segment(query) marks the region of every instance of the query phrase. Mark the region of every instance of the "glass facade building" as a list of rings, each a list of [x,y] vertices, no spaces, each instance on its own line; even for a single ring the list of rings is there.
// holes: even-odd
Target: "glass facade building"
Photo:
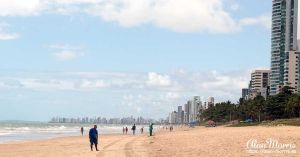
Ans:
[[[270,94],[272,95],[276,94],[279,90],[278,88],[284,84],[285,58],[286,53],[293,50],[297,50],[297,38],[298,4],[298,0],[272,0],[272,23],[271,56],[271,63],[270,86]]]

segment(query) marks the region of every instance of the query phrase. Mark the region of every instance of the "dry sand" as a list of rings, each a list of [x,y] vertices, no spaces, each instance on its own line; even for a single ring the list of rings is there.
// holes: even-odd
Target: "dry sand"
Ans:
[[[233,157],[256,156],[296,156],[300,157],[300,127],[260,127],[226,127],[208,128],[202,127],[194,129],[181,129],[181,131],[171,132],[173,133],[166,132],[162,132],[151,139],[149,148],[152,150],[149,154],[149,156],[157,156],[161,157],[174,156],[197,157],[195,156],[211,157],[209,156],[218,157]],[[265,154],[261,153],[251,154],[247,152],[247,144],[248,140],[253,139],[257,139],[261,143],[270,138],[277,139],[280,143],[291,143],[296,144],[296,154]]]
[[[300,157],[300,127],[293,127],[284,126],[280,127],[243,127],[239,128],[225,127],[207,128],[203,127],[191,128],[175,128],[173,132],[162,130],[158,131],[153,137],[149,137],[146,135],[139,135],[135,136],[129,135],[106,135],[100,137],[100,151],[98,152],[89,150],[89,142],[87,137],[74,137],[60,138],[48,140],[35,141],[18,143],[4,144],[0,144],[0,157],[101,157],[105,156],[110,157],[140,157],[167,157],[171,156],[186,157],[208,157],[212,156],[219,157],[233,157],[256,156],[291,156]],[[295,149],[296,154],[278,154],[274,153],[270,154],[265,154],[261,153],[255,154],[251,154],[247,152],[247,141],[251,139],[256,139],[261,143],[270,138],[276,139],[280,143],[293,144],[297,145]]]

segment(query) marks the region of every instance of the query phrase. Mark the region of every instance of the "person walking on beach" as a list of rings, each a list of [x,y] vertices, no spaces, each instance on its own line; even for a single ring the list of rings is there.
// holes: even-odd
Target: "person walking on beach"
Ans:
[[[81,133],[83,137],[84,130],[83,126],[82,128],[81,126]]]
[[[143,134],[144,127],[141,127],[140,132],[141,130],[141,134]]]
[[[149,133],[151,137],[153,134],[153,123],[150,123],[149,128]]]
[[[93,151],[93,144],[95,144],[96,151],[99,151],[97,147],[98,143],[98,136],[97,125],[94,125],[94,128],[91,128],[89,132],[89,136],[90,142],[91,151]]]
[[[125,133],[125,128],[123,126],[123,136]]]
[[[126,135],[127,135],[128,130],[127,126],[125,129]]]
[[[134,124],[131,129],[133,131],[133,135],[135,135],[135,132],[136,128],[135,124]]]

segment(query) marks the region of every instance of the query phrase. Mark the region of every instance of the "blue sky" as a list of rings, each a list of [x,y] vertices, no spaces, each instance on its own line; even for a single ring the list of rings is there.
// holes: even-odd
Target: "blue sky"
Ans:
[[[183,105],[191,96],[200,95],[204,102],[208,96],[214,96],[218,102],[227,100],[236,101],[240,96],[242,87],[247,87],[250,71],[257,68],[268,68],[270,63],[270,52],[271,0],[163,0],[59,0],[28,0],[24,1],[12,0],[0,0],[0,120],[14,119],[33,120],[47,120],[54,116],[76,117],[81,116],[104,116],[109,117],[132,116],[141,116],[157,118],[164,117],[178,105]]]

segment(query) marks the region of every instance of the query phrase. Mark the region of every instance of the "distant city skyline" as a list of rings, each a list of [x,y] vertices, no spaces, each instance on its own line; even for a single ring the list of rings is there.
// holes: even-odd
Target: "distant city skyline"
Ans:
[[[201,100],[201,96],[193,96],[193,97],[189,99],[182,105],[177,106],[177,110],[172,110],[174,111],[170,112],[167,118],[166,122],[170,124],[191,124],[196,122],[200,122],[199,116],[207,109],[210,107],[216,106],[215,105],[215,101],[214,97],[210,96],[208,98],[202,99]]]
[[[68,123],[91,124],[125,124],[130,125],[134,124],[138,125],[143,124],[148,124],[152,123],[161,124],[165,123],[165,120],[163,119],[156,119],[141,117],[132,117],[134,116],[119,118],[111,118],[101,117],[97,116],[99,117],[74,117],[70,118],[66,117],[56,117],[50,118],[52,119],[47,122],[52,123]]]
[[[30,0],[26,1],[10,0],[0,0],[0,120],[27,120],[48,121],[52,116],[71,117],[97,116],[106,117],[114,117],[139,116],[157,118],[165,117],[170,111],[177,110],[177,106],[186,104],[186,100],[198,95],[204,97],[215,96],[216,102],[229,100],[235,103],[241,96],[241,89],[248,86],[249,76],[253,69],[270,69],[272,0],[253,0],[249,1],[235,0],[222,1],[192,0],[188,2],[183,0],[167,0],[162,2],[158,0],[134,1],[136,0],[122,1],[96,0],[91,1],[81,0],[72,1],[64,0]]]

